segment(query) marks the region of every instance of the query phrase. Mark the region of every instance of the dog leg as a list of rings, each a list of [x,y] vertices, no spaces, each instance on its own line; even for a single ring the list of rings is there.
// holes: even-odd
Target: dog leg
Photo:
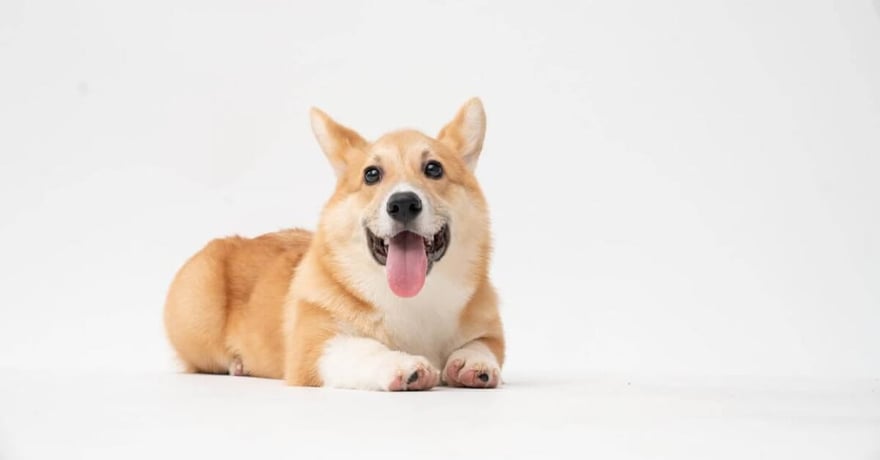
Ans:
[[[438,370],[432,366],[426,358],[392,350],[374,339],[341,335],[329,340],[325,345],[324,351],[318,363],[319,373],[325,387],[392,391],[427,390],[437,385],[440,379]]]
[[[478,339],[468,343],[452,353],[448,359],[443,374],[443,380],[450,386],[478,388],[496,388],[501,382],[500,367],[495,356],[482,340]]]

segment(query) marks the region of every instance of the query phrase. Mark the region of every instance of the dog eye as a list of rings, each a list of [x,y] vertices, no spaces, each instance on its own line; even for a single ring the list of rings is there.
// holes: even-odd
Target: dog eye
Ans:
[[[427,177],[434,179],[440,179],[443,175],[443,169],[442,165],[438,162],[433,160],[426,163],[424,168],[424,172]]]
[[[373,185],[379,182],[381,178],[381,172],[378,167],[373,166],[369,166],[364,171],[364,182],[368,185]]]

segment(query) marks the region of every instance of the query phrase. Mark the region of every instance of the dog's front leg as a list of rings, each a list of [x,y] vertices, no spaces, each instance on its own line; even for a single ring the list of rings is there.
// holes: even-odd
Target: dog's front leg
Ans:
[[[502,346],[499,340],[487,338],[480,338],[467,343],[452,353],[446,363],[442,376],[443,380],[450,386],[478,388],[496,388],[501,382],[501,373],[498,356],[490,345]]]
[[[438,370],[432,366],[426,358],[392,350],[375,339],[345,335],[339,335],[329,340],[325,345],[323,353],[318,362],[318,370],[324,386],[340,388],[393,391],[426,390],[438,385],[440,379]]]

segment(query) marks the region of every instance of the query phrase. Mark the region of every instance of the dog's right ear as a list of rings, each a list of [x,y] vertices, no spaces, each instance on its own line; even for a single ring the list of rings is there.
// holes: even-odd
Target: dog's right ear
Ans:
[[[344,173],[346,165],[352,160],[352,156],[366,151],[368,144],[357,132],[339,124],[322,111],[313,107],[310,111],[311,124],[315,137],[332,166],[338,178]]]

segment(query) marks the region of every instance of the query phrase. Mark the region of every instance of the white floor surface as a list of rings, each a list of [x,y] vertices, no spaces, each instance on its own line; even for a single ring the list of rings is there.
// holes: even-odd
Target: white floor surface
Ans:
[[[172,374],[111,374],[5,371],[0,382],[0,459],[61,458],[116,459],[127,458],[356,458],[407,459],[468,457],[475,458],[550,458],[873,459],[880,459],[880,380],[840,381],[805,379],[640,379],[621,376],[509,376],[504,388],[493,391],[442,389],[419,393],[381,393],[285,387],[279,381],[239,377]]]

